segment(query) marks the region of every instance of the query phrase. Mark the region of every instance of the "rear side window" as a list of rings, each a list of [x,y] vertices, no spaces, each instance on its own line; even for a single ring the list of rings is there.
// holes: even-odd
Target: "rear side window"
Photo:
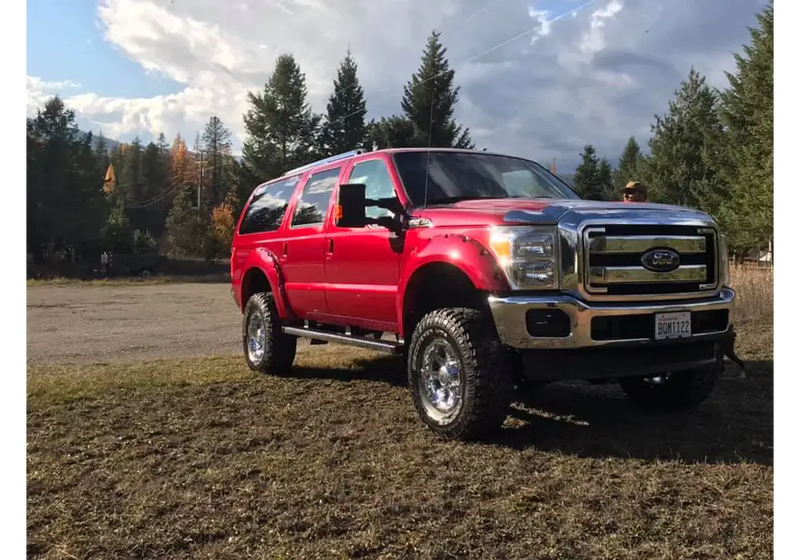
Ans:
[[[262,187],[254,196],[242,221],[239,231],[241,235],[274,231],[280,227],[290,199],[299,180],[299,176],[291,178]]]
[[[317,225],[324,223],[330,204],[332,192],[336,184],[340,171],[340,167],[321,172],[311,176],[304,187],[302,194],[298,203],[291,223],[292,227],[299,227]]]

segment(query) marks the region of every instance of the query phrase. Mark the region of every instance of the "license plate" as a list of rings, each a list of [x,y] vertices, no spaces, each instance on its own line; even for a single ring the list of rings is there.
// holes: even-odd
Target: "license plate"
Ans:
[[[691,329],[691,312],[674,312],[672,313],[664,313],[656,314],[655,321],[655,339],[659,340],[688,338],[692,336]]]

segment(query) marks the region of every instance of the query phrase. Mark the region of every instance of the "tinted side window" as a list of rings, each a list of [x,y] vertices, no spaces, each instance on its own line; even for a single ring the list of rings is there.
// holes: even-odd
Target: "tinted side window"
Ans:
[[[316,225],[323,223],[327,214],[331,199],[331,194],[336,184],[340,171],[340,167],[312,175],[307,182],[300,197],[291,223],[292,227]]]
[[[385,163],[381,160],[369,160],[354,165],[347,183],[366,184],[366,197],[369,199],[392,198],[396,196],[391,177]],[[392,212],[383,208],[371,207],[367,207],[367,216],[371,218],[376,218],[384,216],[393,216]]]
[[[279,229],[289,202],[300,176],[294,177],[260,188],[261,190],[255,194],[242,221],[239,232],[241,234],[248,234],[273,231]]]

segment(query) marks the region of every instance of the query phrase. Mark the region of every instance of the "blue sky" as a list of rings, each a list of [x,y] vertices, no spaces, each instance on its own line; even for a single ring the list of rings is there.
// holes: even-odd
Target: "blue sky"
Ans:
[[[27,75],[42,77],[51,82],[71,81],[82,85],[76,91],[89,91],[102,96],[115,97],[149,97],[160,94],[175,93],[181,90],[180,85],[162,74],[146,72],[139,63],[132,60],[120,50],[104,40],[97,17],[98,0],[27,0]]]
[[[654,115],[663,113],[678,84],[694,66],[715,86],[726,87],[725,70],[734,71],[733,54],[749,41],[748,30],[767,0],[594,0],[570,17],[556,18],[587,0],[340,0],[27,0],[27,110],[29,115],[57,92],[76,113],[80,127],[126,142],[137,136],[146,142],[162,131],[171,139],[178,133],[191,141],[213,114],[232,130],[235,152],[246,137],[242,115],[249,109],[248,92],[262,89],[279,54],[292,52],[305,74],[312,109],[323,113],[339,61],[350,47],[359,65],[359,75],[367,97],[368,119],[399,113],[403,86],[416,68],[430,30],[439,28],[461,91],[455,117],[469,130],[477,146],[549,162],[555,156],[561,172],[573,170],[584,144],[593,143],[600,155],[615,161],[630,135],[646,146]]]

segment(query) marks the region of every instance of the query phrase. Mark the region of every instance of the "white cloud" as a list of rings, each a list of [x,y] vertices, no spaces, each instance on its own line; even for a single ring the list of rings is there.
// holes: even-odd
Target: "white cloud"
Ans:
[[[693,64],[715,85],[725,85],[723,70],[733,68],[731,52],[738,51],[765,0],[677,2],[665,7],[662,0],[604,0],[562,3],[563,11],[526,0],[351,0],[337,4],[320,0],[238,0],[234,3],[206,0],[166,2],[162,0],[100,0],[98,18],[106,40],[148,71],[165,75],[183,86],[178,93],[145,98],[114,98],[73,90],[74,84],[55,83],[28,76],[28,113],[58,91],[84,124],[123,141],[138,133],[145,138],[162,131],[170,137],[179,132],[190,140],[212,114],[219,116],[234,133],[238,144],[244,137],[242,115],[247,109],[247,91],[262,89],[278,54],[292,52],[306,75],[310,101],[314,110],[323,112],[337,66],[349,47],[357,58],[371,117],[399,112],[402,87],[417,66],[430,29],[439,28],[461,91],[457,116],[483,147],[509,151],[543,160],[575,161],[583,143],[596,143],[599,152],[614,159],[630,134],[645,134],[654,113],[665,111],[667,100]],[[520,39],[487,51],[517,35]],[[482,53],[486,54],[467,64],[460,63]]]
[[[35,115],[38,108],[42,108],[47,99],[56,94],[63,94],[64,90],[69,90],[82,87],[81,85],[69,80],[63,81],[47,82],[38,77],[26,76],[26,115],[31,116]]]

